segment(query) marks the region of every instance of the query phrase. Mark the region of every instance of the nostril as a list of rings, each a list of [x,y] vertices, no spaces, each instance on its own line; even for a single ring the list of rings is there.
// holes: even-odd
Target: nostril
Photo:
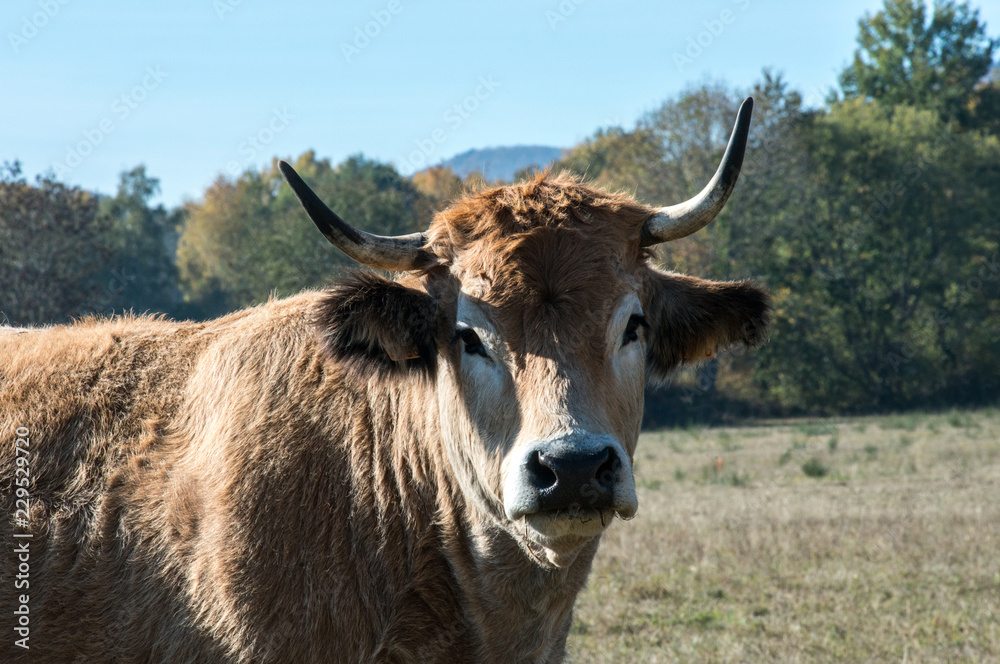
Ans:
[[[605,450],[607,457],[597,470],[595,477],[597,483],[601,488],[612,489],[614,485],[617,472],[620,462],[614,449],[609,447]]]
[[[527,465],[528,476],[534,488],[542,490],[553,487],[557,482],[557,476],[551,467],[543,462],[541,458],[540,452],[536,451],[530,455]]]

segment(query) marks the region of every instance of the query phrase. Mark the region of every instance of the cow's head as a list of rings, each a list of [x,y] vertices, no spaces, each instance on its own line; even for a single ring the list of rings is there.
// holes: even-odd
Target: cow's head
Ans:
[[[766,294],[747,282],[712,282],[658,270],[649,264],[650,246],[690,235],[718,215],[737,181],[746,143],[752,103],[749,99],[741,107],[734,131],[717,173],[702,192],[687,202],[664,208],[646,207],[628,196],[592,189],[572,177],[543,177],[469,196],[437,215],[427,232],[392,238],[374,236],[351,227],[325,206],[284,161],[279,166],[313,221],[332,242],[361,264],[401,273],[394,282],[372,273],[359,273],[332,288],[317,315],[328,353],[364,374],[414,372],[435,382],[441,431],[455,477],[479,515],[513,535],[527,551],[546,564],[565,566],[617,516],[632,517],[638,507],[631,466],[641,420],[645,379],[660,380],[681,363],[731,344],[757,345],[764,337],[768,308]]]

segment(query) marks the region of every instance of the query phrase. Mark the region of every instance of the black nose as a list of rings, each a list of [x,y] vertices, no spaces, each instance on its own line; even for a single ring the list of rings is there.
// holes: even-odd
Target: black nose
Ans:
[[[530,456],[527,463],[528,478],[538,492],[539,510],[544,511],[567,509],[604,509],[613,507],[613,490],[618,469],[621,463],[611,446],[597,453],[587,454],[563,453],[553,455],[538,450]]]

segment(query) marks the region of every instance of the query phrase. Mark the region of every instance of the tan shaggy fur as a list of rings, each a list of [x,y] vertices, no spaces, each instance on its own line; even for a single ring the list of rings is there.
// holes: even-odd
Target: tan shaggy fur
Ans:
[[[442,259],[440,266],[393,280],[362,272],[323,291],[308,292],[202,323],[127,317],[26,331],[0,330],[0,492],[4,514],[0,582],[4,631],[3,662],[561,662],[574,601],[585,581],[600,535],[582,538],[565,551],[549,552],[522,522],[510,523],[503,514],[498,473],[515,440],[545,433],[555,422],[584,421],[616,437],[633,454],[641,417],[642,367],[624,376],[614,358],[621,337],[610,321],[623,298],[634,292],[649,325],[640,331],[649,378],[656,380],[701,348],[762,341],[767,321],[766,295],[748,283],[717,283],[656,271],[639,245],[639,229],[654,211],[626,196],[598,191],[569,178],[545,176],[470,196],[435,217],[427,247]],[[502,397],[484,404],[454,331],[460,292],[489,318],[502,342],[493,347],[505,380],[493,389]],[[15,431],[30,430],[30,589],[14,592]],[[30,594],[31,651],[12,646],[11,617],[20,593]]]

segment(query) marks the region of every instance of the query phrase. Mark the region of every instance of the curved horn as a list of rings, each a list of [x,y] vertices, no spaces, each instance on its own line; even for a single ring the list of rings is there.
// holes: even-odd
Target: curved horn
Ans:
[[[301,178],[287,162],[279,161],[279,169],[309,216],[326,238],[355,261],[373,268],[391,271],[404,271],[427,268],[439,262],[437,257],[423,248],[426,238],[423,232],[393,237],[374,235],[353,227],[345,222],[325,204]]]
[[[645,223],[641,232],[641,246],[645,247],[685,237],[703,228],[721,212],[738,179],[743,161],[748,135],[754,99],[747,97],[740,107],[734,128],[720,165],[712,179],[701,192],[689,200],[679,204],[660,208],[657,214]]]

